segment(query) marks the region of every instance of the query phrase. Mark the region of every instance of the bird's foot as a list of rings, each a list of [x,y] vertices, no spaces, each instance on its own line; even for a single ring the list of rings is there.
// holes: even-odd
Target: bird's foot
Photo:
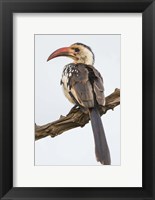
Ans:
[[[78,109],[79,109],[79,106],[78,105],[74,105],[71,109],[69,113],[73,112]]]

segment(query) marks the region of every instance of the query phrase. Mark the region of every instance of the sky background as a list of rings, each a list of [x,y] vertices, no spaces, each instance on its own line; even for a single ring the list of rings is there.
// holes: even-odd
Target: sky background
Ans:
[[[63,68],[65,65],[72,62],[71,58],[59,57],[47,62],[46,61],[50,54],[58,48],[65,47],[77,42],[83,43],[90,46],[95,55],[95,62],[94,66],[99,70],[104,80],[105,96],[111,94],[115,88],[120,88],[120,55],[121,51],[120,47],[121,37],[120,35],[35,35],[35,123],[38,125],[42,125],[57,120],[62,115],[66,115],[73,106],[65,97],[60,84]],[[86,127],[73,129],[53,138],[47,137],[39,140],[35,142],[35,165],[102,165],[96,161],[93,134],[91,129],[91,125],[90,123],[85,126]],[[102,119],[111,155],[112,165],[121,165],[120,150],[120,142],[121,138],[120,127],[120,106],[118,106],[112,111],[108,111],[105,116],[103,114]]]

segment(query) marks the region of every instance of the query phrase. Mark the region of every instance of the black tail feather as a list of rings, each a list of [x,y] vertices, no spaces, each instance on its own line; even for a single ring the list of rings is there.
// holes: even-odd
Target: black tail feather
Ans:
[[[106,139],[106,138],[103,126],[99,112],[97,108],[91,108],[90,110],[89,108],[90,118],[91,122],[94,136],[95,144],[95,148],[96,158],[101,164],[106,165],[110,165],[111,163],[110,153]]]

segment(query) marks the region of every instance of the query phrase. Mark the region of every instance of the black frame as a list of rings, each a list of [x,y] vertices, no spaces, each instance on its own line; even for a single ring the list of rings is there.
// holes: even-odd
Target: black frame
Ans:
[[[155,44],[155,4],[154,0],[87,0],[83,1],[77,0],[74,1],[70,0],[0,0],[0,195],[1,199],[41,199],[39,200],[48,199],[66,199],[71,198],[76,200],[89,198],[94,200],[99,198],[113,200],[117,200],[121,198],[124,200],[137,199],[144,199],[155,200],[155,140],[154,133],[155,127],[153,123],[155,108],[155,94],[154,90],[155,70],[155,58],[153,57]],[[132,13],[137,12],[142,13],[143,25],[143,94],[143,188],[134,188],[13,188],[13,153],[12,155],[13,148],[13,33],[13,13],[17,13],[15,12],[28,13],[67,12],[83,12],[87,13],[96,12],[94,13],[103,12],[127,12]],[[133,114],[137,111],[133,110]]]

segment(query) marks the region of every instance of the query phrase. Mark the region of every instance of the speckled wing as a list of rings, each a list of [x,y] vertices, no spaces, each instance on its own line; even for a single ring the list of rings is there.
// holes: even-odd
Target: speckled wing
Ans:
[[[94,105],[94,100],[92,86],[89,80],[89,75],[88,70],[81,64],[80,66],[79,63],[76,67],[76,73],[74,73],[70,80],[71,90],[71,92],[74,97],[80,105],[87,108],[95,106]]]
[[[73,73],[72,78],[71,76],[69,85],[71,86],[71,90],[70,90],[72,94],[78,103],[82,106],[88,108],[94,107],[95,101],[100,105],[104,105],[104,91],[102,78],[100,74],[94,67],[82,64],[77,64],[76,67],[76,73]],[[95,99],[93,98],[96,98],[96,101]]]

